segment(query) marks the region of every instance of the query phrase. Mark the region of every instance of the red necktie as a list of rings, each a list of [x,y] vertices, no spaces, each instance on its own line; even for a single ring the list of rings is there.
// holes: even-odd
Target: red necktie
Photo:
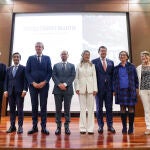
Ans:
[[[102,63],[104,71],[106,71],[107,67],[106,66],[105,60],[101,60],[103,61],[103,65]]]

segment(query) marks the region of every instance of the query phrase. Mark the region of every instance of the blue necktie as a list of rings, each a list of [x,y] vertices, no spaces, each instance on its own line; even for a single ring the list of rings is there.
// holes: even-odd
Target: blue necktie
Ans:
[[[62,70],[65,71],[65,63],[62,63]]]
[[[12,71],[13,77],[15,77],[17,70],[17,66],[14,66],[13,70]]]
[[[40,56],[37,56],[38,63],[40,63]]]

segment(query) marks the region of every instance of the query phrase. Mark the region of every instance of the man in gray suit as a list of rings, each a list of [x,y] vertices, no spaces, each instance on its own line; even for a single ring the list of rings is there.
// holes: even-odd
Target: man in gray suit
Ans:
[[[62,51],[60,56],[61,56],[62,61],[61,62],[54,65],[53,69],[52,78],[54,82],[55,85],[54,86],[53,92],[55,100],[56,112],[56,120],[57,128],[55,132],[56,136],[57,135],[61,134],[61,126],[62,104],[64,100],[64,113],[65,121],[64,125],[65,129],[65,134],[69,134],[71,133],[69,128],[70,118],[70,109],[71,101],[73,94],[73,86],[72,84],[75,78],[75,69],[74,65],[68,62],[67,61],[68,56],[68,52],[64,50],[65,51]]]

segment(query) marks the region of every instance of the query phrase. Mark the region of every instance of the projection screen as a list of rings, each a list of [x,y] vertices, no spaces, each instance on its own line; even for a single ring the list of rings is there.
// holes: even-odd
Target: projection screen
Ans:
[[[106,46],[108,50],[107,57],[115,62],[115,65],[119,63],[118,57],[118,53],[122,50],[128,51],[129,47],[128,44],[127,21],[126,13],[26,13],[22,14],[16,14],[14,23],[13,46],[12,52],[18,52],[22,55],[21,64],[26,65],[26,62],[29,56],[35,54],[35,50],[34,47],[36,42],[39,41],[43,42],[45,47],[43,53],[50,56],[52,64],[52,66],[56,63],[61,61],[60,56],[60,52],[63,50],[67,50],[69,53],[69,57],[68,61],[76,65],[80,62],[81,56],[82,51],[86,49],[90,50],[91,54],[91,59],[99,57],[98,48],[102,45]],[[53,84],[52,78],[50,81],[50,87],[47,107],[48,111],[55,111],[55,105],[54,98],[52,94]],[[80,110],[79,106],[78,97],[75,93],[72,100],[71,108],[71,112],[75,112]],[[28,92],[24,102],[24,111],[31,111],[31,104],[29,92]],[[119,111],[119,106],[114,104],[113,107],[113,111]]]

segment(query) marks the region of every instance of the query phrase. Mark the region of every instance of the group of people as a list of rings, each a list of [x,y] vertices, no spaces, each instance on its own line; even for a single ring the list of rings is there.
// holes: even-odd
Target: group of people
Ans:
[[[114,133],[116,132],[113,126],[113,116],[112,112],[113,98],[113,94],[115,97],[115,103],[120,105],[120,109],[122,125],[123,126],[122,131],[123,134],[132,134],[134,131],[134,126],[135,106],[137,102],[137,95],[140,94],[143,103],[145,114],[146,129],[145,134],[150,134],[150,52],[146,51],[141,52],[141,58],[142,64],[136,68],[132,63],[128,62],[129,56],[126,51],[121,51],[119,54],[120,63],[114,67],[114,62],[111,60],[106,58],[107,53],[107,49],[104,45],[98,49],[99,57],[91,61],[90,60],[90,50],[84,50],[81,55],[81,60],[75,70],[75,65],[68,62],[69,53],[65,50],[63,50],[60,55],[62,61],[54,65],[52,70],[50,57],[43,54],[44,46],[42,42],[37,42],[35,45],[36,54],[29,57],[25,67],[20,64],[21,56],[19,53],[13,53],[12,57],[14,64],[6,70],[6,65],[0,63],[0,104],[1,106],[3,93],[8,100],[10,109],[10,128],[5,132],[9,133],[17,131],[18,134],[23,133],[23,111],[24,99],[29,87],[32,107],[32,129],[27,134],[32,134],[38,132],[38,107],[40,102],[41,128],[41,132],[49,136],[49,132],[46,127],[47,117],[47,102],[49,86],[49,82],[52,76],[54,83],[53,91],[55,102],[56,113],[55,117],[57,126],[55,133],[57,135],[61,134],[62,123],[61,119],[62,115],[62,105],[64,102],[64,111],[65,123],[64,121],[65,134],[70,134],[71,132],[69,127],[70,119],[70,112],[71,100],[74,93],[73,86],[74,85],[75,91],[79,98],[80,110],[80,114],[79,129],[81,134],[94,134],[94,103],[96,100],[96,114],[98,125],[98,133],[102,134],[104,125],[103,114],[103,105],[105,102],[106,114],[106,119],[108,132]],[[18,113],[18,130],[15,125],[16,119],[16,106]],[[129,118],[129,126],[127,130],[127,118]],[[86,117],[86,109],[88,112],[88,117]]]

